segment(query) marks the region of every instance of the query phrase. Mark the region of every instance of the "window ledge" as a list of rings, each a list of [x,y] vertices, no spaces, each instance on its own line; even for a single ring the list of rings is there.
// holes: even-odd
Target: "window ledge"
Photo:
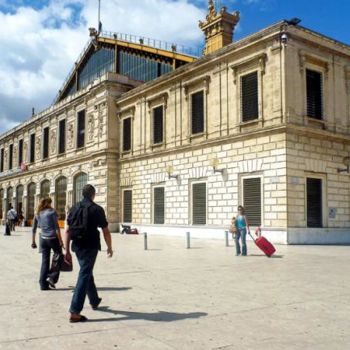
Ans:
[[[122,156],[126,156],[131,154],[132,153],[131,150],[126,150],[128,151],[122,151],[121,154]]]
[[[163,142],[160,143],[152,144],[151,147],[153,149],[161,148],[165,145],[164,144]]]
[[[202,137],[206,135],[206,133],[204,132],[200,132],[202,133],[191,134],[190,136],[190,140],[195,139],[201,138]]]
[[[259,118],[256,119],[244,122],[243,121],[239,123],[239,127],[240,125],[241,127],[254,125],[259,123],[262,120]]]

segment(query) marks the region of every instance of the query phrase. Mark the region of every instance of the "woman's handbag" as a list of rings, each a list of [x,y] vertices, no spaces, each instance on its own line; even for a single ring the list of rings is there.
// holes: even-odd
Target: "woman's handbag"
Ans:
[[[236,232],[236,226],[232,224],[231,223],[229,230],[229,231],[231,234],[235,234]]]

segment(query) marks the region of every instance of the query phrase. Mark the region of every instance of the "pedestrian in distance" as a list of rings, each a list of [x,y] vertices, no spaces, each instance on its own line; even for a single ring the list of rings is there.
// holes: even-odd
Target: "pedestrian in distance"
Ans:
[[[11,203],[9,205],[9,209],[7,213],[7,220],[9,225],[10,231],[15,231],[15,226],[17,219],[17,213],[15,209],[13,207]]]
[[[246,236],[248,232],[250,232],[248,221],[246,216],[245,213],[243,206],[239,205],[241,206],[238,206],[238,213],[235,219],[236,230],[235,237],[236,252],[236,256],[243,255],[241,256],[246,256],[247,254]],[[241,248],[240,241],[241,240],[242,247]]]
[[[58,216],[56,212],[52,207],[52,202],[51,198],[46,198],[41,200],[32,224],[32,248],[34,249],[37,247],[36,242],[36,232],[39,226],[41,230],[40,237],[40,249],[42,256],[42,261],[39,282],[41,290],[46,290],[55,289],[55,284],[58,282],[60,271],[56,269],[53,271],[50,270],[50,262],[51,250],[60,256],[61,262],[63,258],[62,249],[63,243],[58,222]],[[58,265],[60,265],[59,261]]]
[[[93,311],[97,309],[103,299],[98,296],[97,288],[94,281],[93,270],[98,253],[101,248],[99,228],[101,228],[103,233],[105,242],[107,246],[107,257],[113,257],[112,240],[104,210],[94,202],[96,191],[92,185],[86,184],[82,190],[83,200],[71,208],[67,220],[67,225],[64,244],[66,252],[65,257],[67,263],[72,263],[72,257],[70,251],[70,241],[72,241],[72,251],[75,252],[80,268],[76,285],[69,310],[70,314],[69,321],[73,323],[87,321],[87,318],[81,314],[87,295]]]

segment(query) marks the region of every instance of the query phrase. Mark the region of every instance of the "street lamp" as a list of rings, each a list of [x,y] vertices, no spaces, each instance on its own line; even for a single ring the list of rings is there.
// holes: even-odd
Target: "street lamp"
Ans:
[[[167,166],[166,171],[166,172],[168,175],[168,177],[169,179],[174,178],[177,180],[179,176],[177,173],[177,175],[173,175],[174,170],[173,166]]]
[[[214,173],[214,174],[218,172],[219,173],[224,174],[225,169],[217,169],[219,165],[220,164],[219,159],[215,158],[211,160],[210,165],[212,166]]]

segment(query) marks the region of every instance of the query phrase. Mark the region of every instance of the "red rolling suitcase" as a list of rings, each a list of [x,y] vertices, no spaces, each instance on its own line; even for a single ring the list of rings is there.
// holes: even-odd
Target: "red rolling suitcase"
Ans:
[[[264,252],[266,256],[270,257],[274,254],[276,250],[275,248],[265,237],[261,236],[259,237],[255,240],[251,234],[250,234],[256,245]]]

